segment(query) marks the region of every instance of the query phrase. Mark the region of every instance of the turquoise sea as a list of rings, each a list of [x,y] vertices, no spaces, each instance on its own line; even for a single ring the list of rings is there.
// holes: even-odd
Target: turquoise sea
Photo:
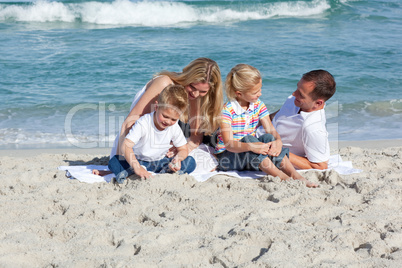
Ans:
[[[196,57],[210,57],[219,63],[223,78],[233,66],[239,63],[248,63],[258,68],[263,75],[263,100],[271,112],[275,112],[293,91],[302,74],[313,69],[326,69],[334,75],[337,83],[337,92],[326,107],[330,140],[366,140],[402,138],[402,0],[355,1],[351,0],[322,0],[216,1],[136,1],[132,0],[102,1],[0,1],[0,149],[71,147],[110,147],[119,127],[127,114],[134,95],[157,71],[165,70],[178,71]]]

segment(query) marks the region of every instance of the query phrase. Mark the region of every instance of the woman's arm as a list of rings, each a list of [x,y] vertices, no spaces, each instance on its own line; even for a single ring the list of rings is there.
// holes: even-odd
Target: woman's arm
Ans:
[[[167,76],[160,76],[150,81],[147,85],[146,90],[140,99],[130,112],[124,121],[121,128],[119,140],[119,144],[117,148],[117,154],[122,154],[122,145],[125,138],[131,128],[134,124],[139,118],[141,116],[147,113],[152,112],[154,105],[161,91],[168,85],[172,83],[172,80]]]
[[[189,153],[193,150],[197,148],[201,143],[203,139],[203,135],[202,133],[197,135],[192,133],[191,133],[190,137],[188,141],[187,147],[188,149],[188,153]]]

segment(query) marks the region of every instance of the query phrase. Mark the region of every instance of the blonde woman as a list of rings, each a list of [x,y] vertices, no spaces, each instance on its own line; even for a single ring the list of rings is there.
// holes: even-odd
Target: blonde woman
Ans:
[[[122,154],[120,149],[127,134],[138,118],[145,114],[152,112],[155,103],[159,95],[164,88],[171,84],[182,85],[188,93],[189,107],[187,112],[180,119],[182,122],[181,126],[187,126],[188,132],[186,136],[189,136],[188,145],[188,151],[190,152],[196,148],[202,141],[204,135],[210,135],[219,128],[219,119],[223,104],[223,96],[220,69],[216,62],[207,58],[199,58],[186,65],[181,73],[167,71],[163,71],[156,75],[152,80],[147,83],[141,91],[137,93],[131,106],[130,112],[122,125],[121,130],[115,142],[111,152],[111,157],[117,154]],[[170,150],[166,156],[171,157],[175,154],[175,150]]]

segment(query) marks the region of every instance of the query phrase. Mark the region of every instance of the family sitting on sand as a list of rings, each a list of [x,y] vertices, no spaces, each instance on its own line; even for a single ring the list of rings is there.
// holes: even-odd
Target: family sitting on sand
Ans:
[[[220,70],[216,62],[207,58],[198,58],[185,67],[181,73],[164,71],[155,76],[135,97],[129,114],[123,123],[120,133],[114,143],[108,167],[115,174],[117,182],[121,183],[130,175],[135,173],[142,178],[149,178],[152,172],[158,173],[171,172],[190,173],[196,168],[196,161],[188,154],[202,143],[206,142],[215,146],[215,155],[218,161],[217,169],[222,171],[233,170],[259,170],[283,180],[293,179],[303,181],[309,188],[318,186],[304,178],[294,169],[327,169],[330,154],[324,107],[326,102],[335,92],[336,84],[332,75],[324,70],[315,70],[304,74],[298,83],[297,88],[278,111],[270,115],[264,103],[259,99],[261,95],[262,79],[260,72],[255,68],[246,64],[237,64],[226,77],[225,88],[228,101],[223,105],[223,94]],[[94,174],[104,175],[99,171],[94,170]]]

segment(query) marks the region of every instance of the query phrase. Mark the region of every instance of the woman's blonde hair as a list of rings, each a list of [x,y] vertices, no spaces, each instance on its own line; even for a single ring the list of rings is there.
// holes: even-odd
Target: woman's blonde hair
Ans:
[[[160,72],[158,75],[166,75],[176,84],[184,86],[184,87],[194,83],[209,83],[210,89],[206,95],[197,99],[200,113],[199,121],[199,127],[197,133],[204,132],[204,134],[209,135],[219,128],[220,116],[223,105],[223,97],[221,75],[218,64],[214,61],[208,58],[197,58],[185,67],[181,73],[165,71]]]
[[[260,72],[254,67],[247,64],[239,64],[234,66],[228,74],[226,78],[225,85],[226,95],[229,100],[234,100],[236,96],[236,91],[244,92],[251,89],[260,82],[261,78]]]

